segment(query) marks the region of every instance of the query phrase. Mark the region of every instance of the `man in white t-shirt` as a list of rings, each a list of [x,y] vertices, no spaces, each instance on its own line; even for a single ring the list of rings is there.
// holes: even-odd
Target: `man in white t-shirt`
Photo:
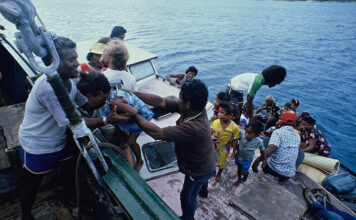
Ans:
[[[239,119],[242,112],[243,98],[243,92],[247,92],[246,111],[247,111],[246,115],[251,119],[253,115],[253,100],[258,90],[264,85],[268,85],[270,88],[276,85],[281,83],[284,79],[286,75],[286,70],[284,67],[276,65],[272,65],[262,71],[262,74],[252,73],[245,73],[237,75],[231,79],[230,83],[227,86],[227,92],[231,95],[231,100],[235,107],[234,117],[235,116],[234,122],[239,123]]]
[[[104,75],[108,78],[109,82],[116,81],[121,79],[123,83],[122,88],[124,89],[136,91],[137,89],[136,79],[133,75],[126,71],[127,62],[129,58],[129,54],[124,42],[121,40],[116,39],[110,41],[107,46],[101,58],[101,62],[105,64],[108,67],[106,71],[104,71]]]

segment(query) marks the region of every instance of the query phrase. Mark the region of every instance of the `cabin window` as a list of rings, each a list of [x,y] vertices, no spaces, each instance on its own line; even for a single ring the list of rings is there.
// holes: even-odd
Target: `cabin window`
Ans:
[[[142,149],[146,162],[149,171],[152,172],[158,171],[177,166],[177,160],[175,152],[175,145],[173,142],[161,141],[155,141],[157,142],[150,143],[143,145]]]
[[[131,73],[135,76],[136,80],[139,80],[151,75],[155,74],[155,71],[150,61],[146,61],[146,62],[139,63],[132,65],[129,66],[130,70]]]

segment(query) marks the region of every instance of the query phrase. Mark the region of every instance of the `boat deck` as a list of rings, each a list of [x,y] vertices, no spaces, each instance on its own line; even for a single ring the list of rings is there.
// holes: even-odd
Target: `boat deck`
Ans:
[[[280,182],[273,176],[264,174],[262,171],[256,174],[251,171],[246,182],[242,183],[237,187],[234,187],[232,183],[237,179],[237,170],[236,166],[232,160],[228,159],[226,167],[222,175],[222,183],[215,183],[214,177],[209,180],[209,193],[208,198],[202,198],[198,196],[198,208],[195,215],[195,219],[273,219],[277,220],[294,219],[299,219],[303,216],[306,219],[315,219],[308,212],[307,204],[304,200],[302,192],[303,187],[314,188],[323,188],[305,175],[301,173],[297,173],[293,179],[285,182]],[[184,175],[180,173],[175,174],[148,181],[148,183],[152,188],[168,205],[178,215],[182,215],[180,204],[180,192],[182,188],[184,179]],[[351,213],[353,213],[340,203],[336,198],[329,194],[332,203],[341,210]]]

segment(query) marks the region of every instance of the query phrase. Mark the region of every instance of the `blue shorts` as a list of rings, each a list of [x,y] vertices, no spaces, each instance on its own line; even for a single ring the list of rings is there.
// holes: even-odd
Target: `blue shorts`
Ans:
[[[241,167],[241,172],[244,173],[248,173],[250,167],[253,160],[238,160],[236,156],[235,159],[235,163],[236,165]]]
[[[74,148],[73,150],[72,146],[67,145],[66,147],[61,150],[57,152],[44,154],[31,154],[27,152],[26,153],[22,147],[20,147],[20,159],[21,157],[22,166],[28,170],[32,173],[37,174],[41,174],[46,173],[51,171],[57,163],[59,161],[63,161],[72,158],[74,153]]]

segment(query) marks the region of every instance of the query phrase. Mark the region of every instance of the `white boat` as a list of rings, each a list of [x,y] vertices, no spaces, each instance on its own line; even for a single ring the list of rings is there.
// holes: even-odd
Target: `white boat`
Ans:
[[[304,215],[305,219],[315,219],[307,211],[307,206],[302,195],[301,185],[310,188],[324,188],[306,176],[302,173],[297,173],[293,181],[281,183],[274,179],[261,173],[255,174],[251,173],[247,182],[243,183],[237,188],[233,187],[232,183],[236,178],[236,168],[232,161],[228,161],[227,167],[223,174],[223,182],[215,185],[213,180],[210,181],[208,198],[198,198],[198,209],[196,213],[196,219],[297,219]],[[103,177],[108,185],[121,183],[123,176],[133,178],[134,188],[123,184],[120,189],[122,194],[118,193],[114,190],[108,189],[115,200],[108,202],[115,203],[119,200],[118,204],[122,205],[122,201],[131,200],[131,194],[144,193],[137,189],[149,191],[153,190],[177,215],[181,215],[179,195],[184,177],[178,170],[174,153],[174,144],[155,140],[143,132],[138,138],[138,142],[142,149],[142,157],[145,163],[140,172],[140,176],[146,181],[150,188],[139,188],[143,183],[136,179],[136,173],[127,165],[123,166],[117,163],[118,157],[104,150],[104,154],[109,158],[116,170],[120,165],[121,173],[113,171],[111,177]],[[128,63],[128,71],[136,77],[139,91],[153,93],[166,97],[171,96],[178,98],[179,88],[170,85],[163,77],[159,76],[152,61],[158,56],[128,44],[127,45],[130,55],[130,59]],[[1,142],[2,157],[10,159],[5,167],[0,170],[0,180],[2,172],[11,168],[11,157],[14,157],[18,143],[16,130],[21,122],[24,106],[20,104],[15,106],[8,106],[0,108],[1,117],[0,124],[5,130],[5,137],[11,141]],[[10,60],[20,67],[22,71],[32,78],[37,74],[10,43],[1,37],[0,50],[8,52],[0,58]],[[18,201],[14,198],[17,194],[12,192],[17,188],[10,190],[12,197],[7,193],[6,201],[0,200],[0,219],[15,219],[19,214]],[[52,211],[53,207],[42,204],[55,201],[54,196],[43,193],[39,196],[42,200],[35,205],[35,216],[41,216],[47,218],[58,218],[58,213]],[[161,127],[174,125],[179,116],[178,114],[165,114],[151,121]],[[79,61],[85,63],[85,57],[93,41],[78,43]],[[331,203],[337,208],[353,215],[354,213],[329,193]],[[132,214],[123,206],[125,210],[121,213],[123,218],[132,218]],[[212,103],[208,103],[207,110],[211,114]],[[15,117],[9,117],[11,111],[17,113]],[[99,200],[96,195],[92,195]],[[42,211],[47,210],[47,214]],[[156,216],[151,216],[154,220]]]

